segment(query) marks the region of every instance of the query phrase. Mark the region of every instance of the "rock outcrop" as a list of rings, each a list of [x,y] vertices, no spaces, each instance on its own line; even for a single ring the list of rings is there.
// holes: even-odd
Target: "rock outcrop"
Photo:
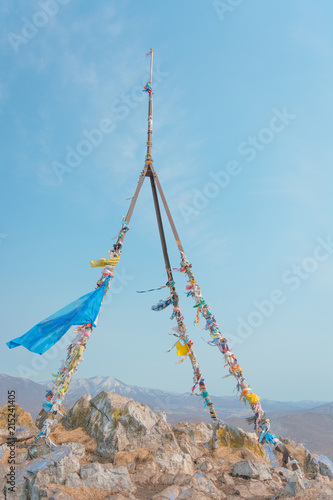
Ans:
[[[4,476],[8,467],[4,453],[0,464],[2,477],[0,499],[37,500],[44,498],[59,500],[86,500],[92,498],[96,500],[152,499],[159,500],[194,500],[242,498],[247,499],[277,499],[291,497],[307,500],[333,498],[333,464],[326,458],[306,452],[304,447],[291,443],[298,450],[306,476],[302,479],[296,472],[273,465],[266,451],[258,442],[256,436],[221,422],[215,425],[181,422],[173,426],[167,422],[164,413],[156,414],[146,406],[128,398],[104,391],[92,399],[88,394],[79,399],[63,420],[52,428],[51,439],[58,447],[39,458],[30,458],[26,452],[20,463],[15,464],[15,493],[11,492]],[[21,453],[25,443],[17,443],[17,452]]]

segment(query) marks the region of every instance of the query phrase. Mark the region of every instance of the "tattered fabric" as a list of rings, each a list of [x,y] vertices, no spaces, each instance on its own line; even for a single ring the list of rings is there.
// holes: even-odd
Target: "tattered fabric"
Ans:
[[[107,277],[102,286],[78,299],[60,310],[36,325],[25,334],[8,342],[7,345],[10,349],[20,346],[22,346],[34,353],[42,354],[54,345],[69,329],[73,325],[78,325],[91,323],[95,327],[95,322],[99,312],[106,288],[111,277]]]

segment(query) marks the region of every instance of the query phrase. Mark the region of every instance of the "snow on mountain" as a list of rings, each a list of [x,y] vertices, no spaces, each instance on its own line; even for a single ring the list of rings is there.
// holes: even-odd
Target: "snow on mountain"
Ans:
[[[111,376],[106,377],[96,376],[88,379],[83,378],[79,379],[73,378],[65,403],[71,407],[83,394],[88,393],[93,397],[104,390],[117,393],[132,398],[150,406],[155,412],[165,411],[171,424],[184,420],[193,422],[202,420],[208,422],[210,418],[208,413],[203,407],[201,398],[189,393],[181,394],[169,392],[157,389],[147,388],[126,384]],[[29,380],[10,376],[3,374],[0,378],[0,405],[7,403],[7,390],[15,389],[17,393],[17,402],[35,417],[39,412],[46,390],[52,386],[52,382],[35,383]],[[330,413],[332,405],[324,402],[309,401],[293,402],[282,402],[262,399],[263,406],[270,417],[289,415],[309,411],[315,411],[319,406],[318,413]],[[240,404],[237,397],[228,396],[224,397],[212,396],[213,402],[219,418],[230,422],[235,419],[243,420],[251,414],[249,407]]]

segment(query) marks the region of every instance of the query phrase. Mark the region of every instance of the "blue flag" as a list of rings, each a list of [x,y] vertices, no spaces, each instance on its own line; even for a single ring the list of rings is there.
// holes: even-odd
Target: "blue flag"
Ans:
[[[69,329],[73,325],[80,325],[90,323],[95,326],[95,322],[99,312],[106,288],[111,277],[107,277],[102,286],[78,299],[39,323],[22,336],[7,342],[7,346],[11,349],[20,346],[22,346],[34,353],[42,354],[54,345]]]

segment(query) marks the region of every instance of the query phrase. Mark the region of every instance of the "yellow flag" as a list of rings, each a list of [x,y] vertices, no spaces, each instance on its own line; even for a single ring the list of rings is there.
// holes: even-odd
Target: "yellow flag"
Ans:
[[[253,393],[249,393],[245,395],[246,399],[250,404],[254,404],[260,400],[260,397]]]
[[[177,351],[177,355],[182,356],[186,355],[189,351],[189,348],[187,344],[183,345],[179,342],[178,341],[176,345]]]
[[[109,259],[107,259],[103,258],[90,261],[90,264],[92,268],[95,267],[102,267],[108,265],[112,266],[113,267],[119,262],[120,258],[120,256],[116,257],[113,257]]]

